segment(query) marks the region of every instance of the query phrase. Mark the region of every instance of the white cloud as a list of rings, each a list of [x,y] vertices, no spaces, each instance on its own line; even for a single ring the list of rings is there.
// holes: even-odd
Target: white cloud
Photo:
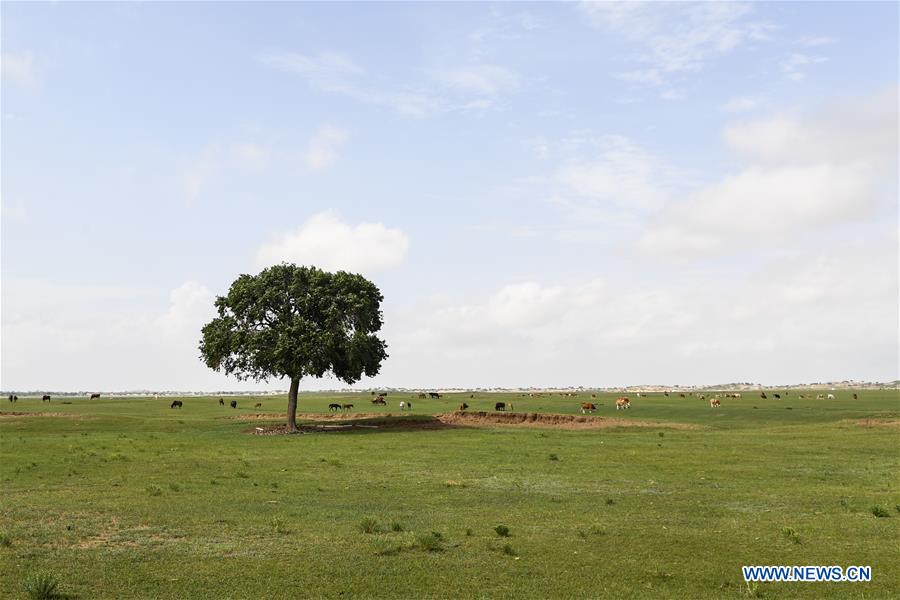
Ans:
[[[488,294],[462,301],[446,299],[416,309],[413,314],[389,315],[386,322],[403,321],[391,330],[392,360],[385,365],[384,382],[400,384],[400,370],[406,385],[614,385],[648,383],[717,383],[731,381],[814,381],[846,377],[895,378],[897,359],[896,279],[886,278],[879,257],[890,253],[897,238],[838,243],[833,248],[795,254],[789,259],[777,259],[750,271],[687,274],[677,282],[591,279],[554,283],[527,281],[502,286]],[[847,347],[855,350],[848,359]]]
[[[833,44],[837,42],[837,38],[829,36],[804,36],[796,41],[800,45],[810,47],[814,47]]]
[[[640,240],[641,249],[662,254],[677,250],[684,254],[720,253],[768,242],[774,238],[801,234],[807,230],[856,221],[872,216],[877,205],[875,180],[870,169],[859,165],[822,165],[770,168],[751,167],[697,192],[687,200],[671,206],[661,214],[658,225],[644,234]]]
[[[828,57],[818,56],[813,56],[800,53],[793,53],[779,63],[779,67],[783,75],[787,78],[796,81],[804,79],[806,75],[805,68],[810,66],[824,63],[828,61]]]
[[[576,194],[606,204],[612,204],[637,210],[646,210],[659,208],[667,201],[674,188],[681,186],[684,182],[685,175],[668,165],[633,141],[623,136],[603,136],[590,142],[596,149],[591,158],[573,161],[558,170],[557,179]]]
[[[898,137],[898,88],[892,87],[869,96],[846,98],[809,117],[793,116],[783,114],[726,127],[724,138],[730,149],[746,160],[764,164],[813,164],[825,162],[845,162],[864,161],[868,163],[890,161],[897,155]]]
[[[315,169],[322,169],[331,166],[337,159],[339,153],[347,139],[348,135],[345,130],[332,126],[324,125],[316,132],[310,140],[305,153],[304,157],[308,165]]]
[[[344,223],[331,213],[322,213],[312,217],[296,230],[285,233],[259,248],[256,259],[258,266],[263,267],[282,262],[311,265],[328,270],[343,270],[366,273],[389,269],[401,264],[406,255],[409,244],[407,236],[400,230],[387,227],[380,223],[361,223],[355,226]]]
[[[434,76],[442,84],[461,92],[483,96],[495,96],[503,91],[514,89],[519,85],[520,79],[518,74],[506,68],[495,65],[485,64],[477,64],[456,67],[435,72]]]
[[[171,291],[168,304],[155,307],[146,290],[112,285],[70,284],[34,279],[4,280],[2,334],[3,351],[2,378],[4,387],[22,390],[33,389],[68,391],[88,390],[179,389],[218,389],[235,386],[235,382],[211,371],[200,361],[198,348],[201,327],[215,314],[213,293],[197,281],[189,281]],[[149,306],[138,308],[137,301],[150,302]]]
[[[870,219],[889,200],[895,205],[898,138],[897,89],[893,88],[866,98],[848,100],[834,105],[811,117],[802,118],[779,115],[726,128],[724,137],[730,149],[750,163],[741,170],[694,192],[682,200],[668,203],[638,241],[641,248],[652,253],[672,257],[719,255],[760,244],[778,244],[805,233]]]
[[[748,112],[758,108],[766,101],[762,98],[757,96],[739,96],[729,99],[722,107],[723,111],[731,113]]]
[[[615,76],[624,81],[632,83],[652,84],[659,86],[664,84],[665,82],[659,70],[657,69],[641,69],[619,73]]]
[[[701,70],[711,58],[727,54],[745,43],[766,39],[772,27],[764,23],[748,21],[752,8],[749,4],[717,2],[697,3],[582,2],[579,6],[592,25],[606,31],[612,31],[641,46],[644,52],[636,58],[641,62],[649,64],[660,73],[672,73]],[[648,79],[648,83],[658,83],[653,79]]]
[[[374,83],[368,73],[349,58],[339,53],[320,53],[316,55],[303,55],[295,53],[281,52],[262,55],[259,59],[262,64],[271,68],[296,74],[304,78],[313,89],[341,94],[366,103],[386,107],[406,115],[418,117],[426,116],[440,110],[443,104],[441,99],[413,88],[401,86],[386,86]]]
[[[23,88],[31,90],[37,86],[37,76],[33,56],[31,51],[21,51],[23,52],[9,53],[4,52],[0,57],[0,71],[3,77],[8,79]]]
[[[269,67],[302,75],[312,87],[325,91],[347,92],[353,88],[350,82],[352,78],[363,73],[362,69],[349,58],[339,53],[322,53],[312,56],[286,52],[288,53],[270,53],[262,55],[259,60],[263,64]]]

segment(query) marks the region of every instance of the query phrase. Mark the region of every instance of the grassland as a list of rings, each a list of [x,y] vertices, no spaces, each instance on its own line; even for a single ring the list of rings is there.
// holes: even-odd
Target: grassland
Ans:
[[[284,413],[286,398],[238,398],[239,409],[218,406],[218,398],[185,398],[182,410],[168,408],[172,398],[42,401],[32,398],[1,406],[3,412],[52,413],[56,416],[0,416],[0,597],[24,597],[23,582],[32,573],[48,569],[60,582],[60,591],[72,598],[642,598],[900,598],[900,405],[896,391],[861,392],[859,401],[838,390],[836,400],[797,399],[795,392],[780,401],[747,394],[714,410],[697,398],[653,396],[636,400],[627,415],[616,415],[610,395],[598,395],[599,416],[696,425],[685,429],[657,427],[574,430],[494,426],[376,429],[288,436],[263,436],[246,433],[260,423],[229,418],[243,413]],[[775,583],[745,586],[740,567],[750,565],[872,565],[871,583]],[[463,399],[475,409],[491,409],[495,401],[513,401],[516,410],[580,415],[577,398],[464,394],[429,400],[413,399],[415,420],[453,410]],[[301,411],[324,414],[330,402],[353,402],[360,411],[399,414],[397,403],[411,395],[390,395],[388,408],[373,408],[365,395],[305,394],[300,399]]]

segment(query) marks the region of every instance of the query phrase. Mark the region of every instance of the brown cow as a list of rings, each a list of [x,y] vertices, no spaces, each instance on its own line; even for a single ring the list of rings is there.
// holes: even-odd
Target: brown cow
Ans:
[[[581,403],[581,409],[583,414],[585,414],[589,412],[592,413],[596,410],[596,405],[592,403],[588,403],[584,402],[586,403]]]
[[[720,407],[721,401],[717,398],[710,398],[709,402],[711,407],[713,408]]]
[[[458,410],[459,411],[461,412],[464,411],[469,408],[469,405],[466,403],[462,403],[464,404],[459,405]]]
[[[621,397],[616,400],[616,410],[625,409],[630,408],[630,400],[626,397]]]
[[[254,407],[254,408],[258,408],[257,409],[262,407],[262,403],[256,403]]]

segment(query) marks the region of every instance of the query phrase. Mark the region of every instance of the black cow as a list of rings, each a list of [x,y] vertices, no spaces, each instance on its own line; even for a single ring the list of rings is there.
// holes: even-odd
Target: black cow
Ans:
[[[223,399],[221,397],[219,400],[219,405],[224,406],[225,404]]]
[[[101,393],[92,393],[90,397],[91,400],[95,399],[99,399],[101,395],[99,394]]]
[[[382,397],[378,397],[378,398],[371,400],[372,404],[375,405],[386,405],[386,400]]]
[[[230,407],[234,409],[238,408],[237,407],[237,401],[235,400],[231,400],[230,403]]]
[[[49,395],[43,395],[42,398],[42,402],[47,401],[45,402],[50,402],[51,400],[51,396]]]
[[[466,403],[464,403],[459,406],[458,411],[464,411],[469,408],[469,405]]]
[[[505,411],[506,409],[506,404],[503,402],[497,402],[495,405],[495,411]]]
[[[180,408],[183,406],[183,402],[179,400],[174,400],[171,404],[170,408]]]
[[[763,399],[767,399],[767,396],[765,392],[761,392],[760,397]]]
[[[852,397],[854,400],[858,400],[858,397],[857,393],[853,393]]]
[[[430,392],[429,395],[430,398],[439,399],[441,398],[441,394],[440,393]]]
[[[781,395],[777,393],[774,393],[773,396],[776,399],[781,399]]]
[[[332,403],[328,405],[329,410],[332,411],[338,411],[342,408],[341,404],[336,403]]]
[[[14,400],[14,395],[10,394],[8,397],[9,402],[13,402]]]

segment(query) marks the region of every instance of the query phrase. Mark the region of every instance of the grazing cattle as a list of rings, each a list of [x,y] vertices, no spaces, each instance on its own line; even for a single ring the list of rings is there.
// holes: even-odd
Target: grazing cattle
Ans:
[[[667,391],[665,391],[664,394],[664,396],[668,397],[669,396],[669,392]]]
[[[469,405],[467,403],[463,403],[458,407],[458,411],[464,411],[469,408]]]
[[[237,407],[237,401],[235,400],[231,400],[230,403],[230,407],[234,409],[238,408]]]
[[[505,411],[506,409],[506,403],[502,402],[498,402],[496,403],[495,404],[495,411]]]
[[[8,397],[9,402],[13,402],[13,396],[11,393]]]
[[[404,410],[412,410],[412,403],[410,402],[402,402],[401,401],[400,406],[401,411]]]
[[[815,398],[817,400],[822,400],[824,399],[824,395],[820,394],[817,394]]]
[[[254,407],[255,408],[257,409],[262,407],[262,403],[256,403]]]
[[[224,406],[225,404],[223,399],[221,397],[219,400],[219,404],[220,406]]]
[[[426,394],[424,393],[419,393],[418,396],[419,399],[424,399],[426,398]]]
[[[766,396],[765,392],[761,392],[760,397],[763,399],[767,399],[767,394]]]
[[[827,395],[827,399],[835,399],[835,395],[830,393],[828,394]]]
[[[717,398],[711,398],[709,402],[710,403],[710,407],[714,408],[719,407],[721,403],[719,399]]]
[[[430,392],[429,395],[430,398],[439,399],[441,398],[441,394],[440,393]]]
[[[42,398],[42,403],[43,401],[50,402],[51,400],[51,396],[49,395],[43,395]]]
[[[386,402],[384,398],[380,397],[377,398],[370,401],[373,403],[371,404],[376,405],[386,405]]]
[[[183,402],[179,400],[174,400],[171,404],[170,408],[182,408],[183,404]]]
[[[18,398],[18,396],[17,395],[13,395],[13,402],[17,402]]]
[[[699,398],[701,400],[706,400],[705,395],[700,395]]]
[[[101,395],[99,394],[101,393],[93,393],[89,396],[91,400],[95,399],[99,399]]]
[[[685,398],[685,394],[684,393],[680,393],[679,396],[681,398]]]
[[[341,410],[342,406],[340,405],[342,404],[332,403],[328,405],[329,410],[332,411],[336,411]]]
[[[581,409],[583,414],[588,413],[588,412],[593,413],[596,409],[596,405],[592,403],[581,403]]]
[[[777,393],[774,393],[773,396],[776,399],[781,399],[781,395]]]
[[[596,394],[593,394],[592,392],[591,397],[593,399],[597,398],[596,397]]]
[[[626,397],[621,397],[616,400],[616,410],[625,409],[630,408],[630,400]]]
[[[470,394],[470,399],[474,399],[474,394]]]
[[[343,404],[342,407],[342,409],[346,410],[350,410],[354,408],[354,405],[352,404]]]
[[[858,400],[858,397],[857,393],[853,393],[852,397],[854,400]]]

